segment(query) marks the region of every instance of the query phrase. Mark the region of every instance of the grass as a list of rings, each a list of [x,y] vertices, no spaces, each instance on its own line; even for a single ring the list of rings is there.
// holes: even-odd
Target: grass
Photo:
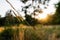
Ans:
[[[4,35],[2,34],[4,31],[8,31],[8,29],[10,29],[9,32],[13,34],[13,36],[11,40],[13,39],[13,40],[19,40],[21,38],[24,38],[20,40],[60,40],[60,25],[49,25],[49,26],[48,25],[37,25],[35,26],[36,29],[33,29],[33,27],[30,26],[23,25],[21,24],[18,28],[17,26],[11,27],[10,28],[6,28],[2,32],[0,32],[0,37],[2,37],[1,34]],[[13,32],[11,31],[10,30],[13,30]],[[11,35],[9,34],[9,35]],[[23,35],[21,36],[21,35]],[[15,27],[15,28],[14,27]],[[16,29],[17,28],[17,29]],[[21,32],[22,32],[22,33]],[[5,34],[5,33],[4,33]],[[14,38],[14,39],[13,38]],[[10,40],[10,39],[9,40]]]

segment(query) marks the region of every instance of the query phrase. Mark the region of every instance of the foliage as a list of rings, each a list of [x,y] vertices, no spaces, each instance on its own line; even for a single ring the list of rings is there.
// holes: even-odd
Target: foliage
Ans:
[[[37,24],[38,24],[37,20],[28,15],[24,16],[26,17],[26,21],[27,21],[29,25],[33,26]]]
[[[41,26],[41,25],[38,25],[38,27],[36,27],[36,30],[33,29],[32,27],[31,28],[30,27],[25,29],[24,28],[18,28],[18,30],[15,29],[15,30],[11,28],[8,29],[5,29],[3,32],[0,33],[0,40],[14,40],[15,39],[15,40],[18,40],[18,38],[20,38],[19,32],[21,32],[22,30],[24,30],[24,40],[55,40],[55,39],[58,40],[59,39],[60,40],[59,38],[60,38],[60,32],[59,31],[60,31],[60,26]],[[23,25],[24,27],[25,25]],[[17,33],[15,34],[15,32]],[[18,34],[18,37],[17,34]],[[15,37],[17,37],[15,38]],[[37,25],[36,26],[37,26]],[[28,26],[27,26],[28,27]],[[20,30],[20,31],[19,31]],[[16,38],[17,38],[17,39]]]
[[[24,35],[25,38],[24,38],[24,40],[54,40],[54,39],[57,39],[60,38],[60,34],[59,34],[60,32],[59,32],[60,28],[59,27],[56,28],[57,27],[47,28],[48,27],[45,28],[42,26],[41,28],[36,27],[37,29],[35,30],[34,29],[27,29],[25,30],[25,35]],[[53,37],[55,37],[53,38]],[[59,28],[59,29],[58,28]],[[58,36],[59,35],[59,36]]]
[[[52,23],[53,24],[60,24],[60,2],[57,4],[55,5],[59,5],[58,6],[56,10],[56,12],[53,18]]]
[[[17,20],[17,18],[12,15],[12,11],[10,10],[9,9],[6,13],[5,17],[1,17],[0,20],[0,26],[6,26],[17,25],[21,23]]]
[[[24,3],[25,3],[29,0],[19,0],[22,1]]]
[[[22,8],[22,11],[24,11],[26,20],[24,20],[23,22],[19,22],[16,17],[13,16],[12,14],[12,11],[11,10],[6,12],[6,14],[5,17],[2,18],[0,18],[0,26],[9,26],[10,25],[11,26],[11,25],[17,25],[19,24],[22,23],[27,25],[30,24],[31,26],[34,26],[35,24],[38,24],[37,20],[34,18],[31,17],[32,15],[29,15],[27,14],[27,9],[31,6],[31,4],[28,5]],[[43,24],[60,24],[60,2],[57,4],[58,6],[55,15],[53,15],[53,17],[52,16],[53,20],[50,21],[46,23]],[[21,0],[21,1],[27,2],[28,0]],[[46,0],[43,2],[45,6],[45,2],[46,2]],[[35,9],[33,13],[36,12]],[[47,2],[49,2],[49,0]],[[41,0],[40,0],[41,3]],[[32,14],[35,15],[35,14]],[[27,24],[27,23],[29,23]],[[34,0],[33,0],[34,1]],[[36,0],[35,1],[36,1]],[[40,10],[41,11],[41,10]],[[49,20],[50,20],[50,19]]]
[[[0,34],[0,40],[12,40],[14,32],[15,31],[11,29],[7,29],[5,30],[1,33]]]

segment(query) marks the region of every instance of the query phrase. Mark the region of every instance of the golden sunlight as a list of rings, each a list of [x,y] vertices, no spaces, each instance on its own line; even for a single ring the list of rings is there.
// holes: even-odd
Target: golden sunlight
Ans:
[[[47,18],[47,14],[41,13],[43,14],[39,14],[38,16],[39,18],[38,17],[39,20],[46,19]]]
[[[55,14],[56,8],[52,5],[49,6],[47,6],[47,9],[42,9],[43,12],[42,13],[36,12],[34,12],[38,15],[34,17],[36,18],[36,19],[44,21],[42,20],[46,21],[47,19],[48,21],[49,15],[51,16]]]

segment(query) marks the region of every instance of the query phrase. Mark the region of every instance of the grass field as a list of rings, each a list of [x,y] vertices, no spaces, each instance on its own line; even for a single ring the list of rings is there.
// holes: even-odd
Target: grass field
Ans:
[[[11,27],[13,26],[9,27],[0,27],[0,40],[60,40],[60,25],[38,25],[34,26],[34,27],[23,25],[22,24],[18,26],[15,26]],[[35,29],[33,28],[35,27]]]

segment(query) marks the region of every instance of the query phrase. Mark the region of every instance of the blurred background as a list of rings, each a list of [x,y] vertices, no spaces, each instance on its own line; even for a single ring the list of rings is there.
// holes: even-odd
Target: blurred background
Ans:
[[[0,0],[0,40],[60,40],[60,0]]]

